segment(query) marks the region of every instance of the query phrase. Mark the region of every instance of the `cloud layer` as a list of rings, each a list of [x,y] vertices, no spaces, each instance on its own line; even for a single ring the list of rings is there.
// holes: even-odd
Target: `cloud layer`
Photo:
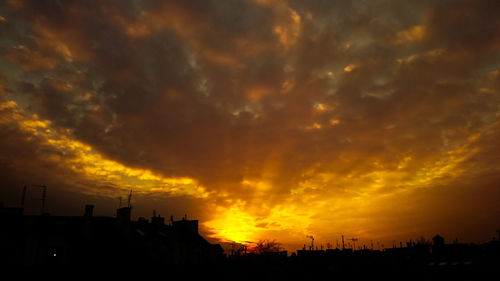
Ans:
[[[75,193],[112,198],[133,186],[141,196],[171,199],[189,203],[184,211],[181,203],[161,207],[168,213],[191,212],[203,219],[205,232],[216,238],[241,241],[274,238],[289,244],[305,241],[305,235],[314,234],[323,242],[332,241],[342,233],[367,239],[411,238],[436,232],[472,239],[487,239],[499,224],[500,209],[493,198],[499,199],[498,146],[500,106],[500,26],[498,1],[266,1],[8,1],[0,6],[0,43],[2,154],[2,176],[9,184],[25,184],[20,175],[29,169],[30,181],[53,179],[53,185]],[[474,228],[463,222],[474,220]]]

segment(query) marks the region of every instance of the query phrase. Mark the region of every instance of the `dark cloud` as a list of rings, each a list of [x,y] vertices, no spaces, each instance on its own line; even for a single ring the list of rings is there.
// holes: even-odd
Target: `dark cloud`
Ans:
[[[212,195],[202,203],[226,207],[238,205],[258,220],[255,225],[272,227],[277,221],[261,221],[273,216],[274,207],[289,204],[304,209],[320,206],[321,197],[349,202],[361,194],[397,194],[402,189],[412,190],[415,185],[438,186],[439,179],[452,177],[454,181],[495,168],[496,144],[483,139],[498,120],[500,22],[496,15],[497,1],[414,1],[402,3],[395,1],[190,1],[186,2],[168,1],[90,1],[7,1],[2,6],[4,20],[0,25],[6,37],[1,40],[4,101],[15,100],[22,115],[38,114],[37,120],[48,120],[52,130],[89,146],[105,158],[135,169],[146,169],[167,178],[187,177],[196,180]],[[37,139],[19,142],[30,137],[14,131],[4,141],[3,162],[29,158],[8,153],[13,145],[40,160]],[[482,195],[487,196],[494,178],[480,188]],[[415,208],[428,204],[416,199],[410,202]],[[296,196],[311,196],[311,204]],[[485,154],[470,152],[486,148],[490,151]],[[33,168],[33,174],[51,173]],[[314,215],[306,215],[314,226]],[[470,166],[460,166],[467,161],[474,161]],[[66,169],[64,160],[57,169]],[[471,141],[479,135],[481,142]],[[79,178],[65,173],[67,178]]]

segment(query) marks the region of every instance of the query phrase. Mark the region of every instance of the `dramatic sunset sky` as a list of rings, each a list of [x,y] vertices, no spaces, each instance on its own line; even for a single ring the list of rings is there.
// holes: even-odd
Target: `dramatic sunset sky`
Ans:
[[[23,184],[47,184],[47,210],[54,215],[82,215],[85,204],[95,204],[95,215],[113,216],[120,200],[133,189],[133,217],[150,217],[154,208],[164,217],[200,219],[200,232],[211,241],[254,241],[273,238],[291,251],[309,242],[307,235],[314,235],[316,244],[335,244],[342,234],[368,244],[371,239],[392,247],[392,240],[401,241],[440,234],[450,241],[485,242],[496,236],[500,221],[500,1],[390,1],[281,1],[277,0],[219,1],[24,1],[0,1],[0,201],[11,207],[19,206]],[[40,190],[29,189],[25,212],[38,215]]]

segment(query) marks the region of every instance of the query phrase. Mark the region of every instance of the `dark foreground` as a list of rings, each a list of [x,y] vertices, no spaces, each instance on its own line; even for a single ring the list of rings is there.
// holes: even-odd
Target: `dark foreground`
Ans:
[[[86,206],[84,216],[70,217],[44,215],[40,216],[25,216],[21,208],[5,208],[0,205],[0,270],[6,277],[8,273],[15,273],[16,279],[31,276],[62,278],[66,279],[108,277],[114,280],[123,278],[145,280],[153,279],[174,280],[456,280],[500,280],[500,243],[497,239],[481,245],[455,243],[446,245],[443,238],[436,236],[433,243],[409,243],[406,247],[394,248],[377,251],[367,249],[354,251],[350,249],[340,250],[312,251],[300,250],[290,256],[285,252],[269,252],[254,254],[225,256],[220,245],[207,242],[198,232],[198,221],[184,219],[166,223],[162,217],[155,216],[148,220],[142,218],[137,221],[130,221],[131,207],[118,209],[116,218],[92,216],[92,206]]]

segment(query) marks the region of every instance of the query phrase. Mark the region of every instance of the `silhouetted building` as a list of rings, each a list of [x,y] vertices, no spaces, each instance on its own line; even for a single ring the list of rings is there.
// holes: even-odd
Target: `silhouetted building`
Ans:
[[[162,217],[158,215],[159,216],[155,216],[151,218],[151,223],[156,225],[163,226],[165,224],[164,221],[164,217]]]
[[[445,245],[444,238],[439,235],[435,235],[433,239],[431,240],[433,241],[432,250],[433,254],[440,254],[443,252]]]
[[[433,245],[436,247],[443,247],[445,243],[444,238],[439,235],[435,235],[433,239],[432,238],[433,242]]]
[[[174,226],[166,225],[158,218],[152,223],[148,223],[146,219],[135,222],[130,220],[132,208],[128,207],[118,209],[116,218],[93,216],[93,206],[87,205],[83,216],[70,217],[66,216],[23,216],[16,212],[5,211],[6,208],[0,208],[0,252],[0,264],[5,265],[21,265],[25,266],[50,265],[92,266],[96,267],[109,266],[143,266],[160,265],[168,267],[219,262],[223,255],[221,245],[212,245],[198,234],[198,221],[192,221],[184,220]]]
[[[192,233],[197,234],[198,234],[198,220],[191,220],[183,219],[179,221],[173,221],[172,224],[174,228],[174,229]]]
[[[117,219],[117,225],[122,231],[126,232],[130,229],[131,211],[132,207],[123,207],[118,209],[117,210],[117,216],[116,221]]]
[[[219,272],[227,276],[240,276],[244,273],[247,280],[371,280],[381,278],[392,280],[484,280],[480,274],[494,276],[500,266],[500,241],[492,241],[483,245],[466,244],[460,243],[444,244],[444,239],[437,235],[433,240],[436,251],[429,252],[430,242],[408,243],[407,247],[387,249],[382,251],[366,249],[353,251],[352,249],[306,250],[299,250],[296,255],[288,257],[286,251],[275,251],[258,254],[243,254],[224,258],[222,247],[218,244],[211,244],[198,233],[198,221],[184,219],[167,224],[160,220],[148,222],[144,217],[136,221],[130,220],[131,207],[118,209],[116,218],[94,216],[92,207],[85,207],[84,216],[24,216],[22,212],[5,210],[0,204],[0,267],[5,268],[15,268],[19,266],[30,269],[64,265],[56,268],[76,268],[88,270],[127,271],[134,268],[168,272],[172,272],[180,268],[191,272],[196,271],[206,273],[205,269],[222,268]]]

